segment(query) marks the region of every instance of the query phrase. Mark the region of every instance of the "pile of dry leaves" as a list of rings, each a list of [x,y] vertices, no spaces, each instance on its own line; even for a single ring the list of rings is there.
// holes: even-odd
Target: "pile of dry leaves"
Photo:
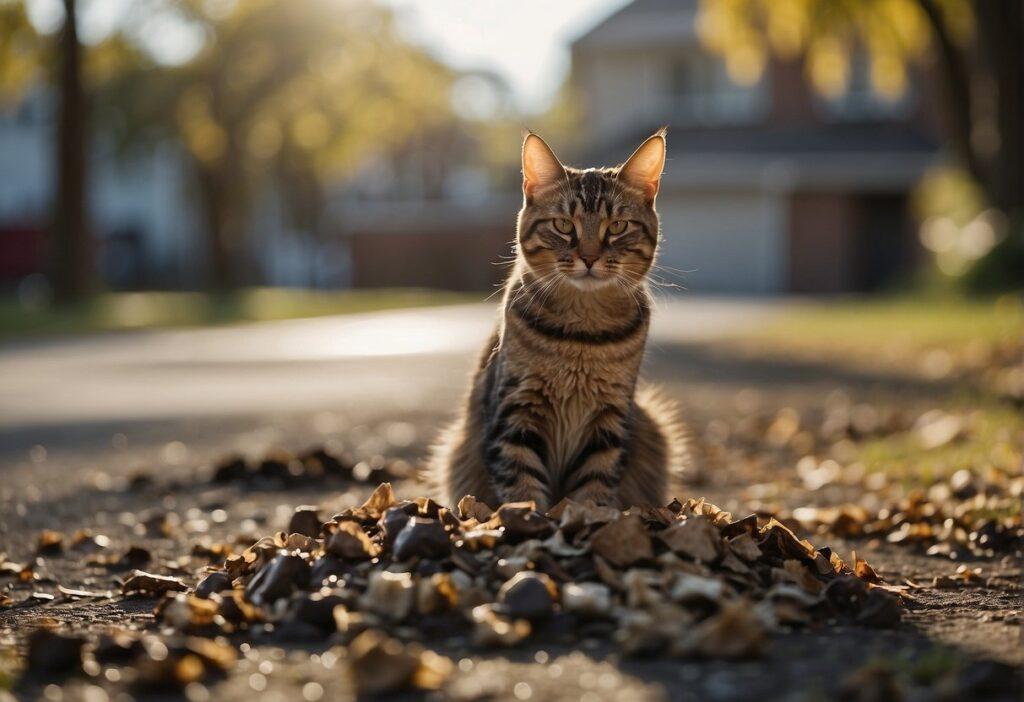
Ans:
[[[848,565],[827,548],[818,549],[776,520],[738,519],[702,500],[675,501],[666,507],[620,510],[565,500],[544,515],[530,503],[510,503],[495,510],[468,496],[453,511],[425,498],[397,501],[389,483],[383,483],[363,505],[322,520],[314,507],[297,508],[286,531],[265,538],[199,573],[194,588],[181,579],[136,571],[124,581],[123,595],[162,596],[156,608],[157,621],[170,639],[123,640],[117,650],[147,671],[139,680],[184,684],[230,667],[227,638],[305,641],[330,638],[349,646],[350,672],[362,692],[438,687],[452,668],[449,660],[422,647],[418,641],[469,643],[481,647],[513,646],[527,639],[571,643],[594,637],[613,640],[625,654],[741,658],[761,654],[771,632],[793,627],[825,625],[840,622],[885,628],[901,621],[901,601],[862,559]],[[83,650],[111,648],[78,640],[69,644],[74,659]],[[56,633],[38,638],[52,652]]]
[[[296,454],[281,450],[272,450],[254,462],[241,455],[227,456],[215,465],[209,479],[212,484],[237,483],[251,489],[264,487],[274,489],[312,485],[332,480],[375,484],[404,475],[411,469],[402,461],[387,462],[382,456],[375,456],[366,461],[355,461],[348,453],[332,450],[326,446],[318,446]]]
[[[920,549],[930,555],[954,558],[1024,555],[1024,519],[1020,506],[1024,497],[1024,473],[1019,438],[1007,430],[997,432],[984,456],[960,459],[963,466],[926,481],[917,475],[911,482],[901,479],[901,466],[894,461],[893,470],[866,470],[859,457],[865,442],[891,437],[898,445],[913,447],[922,463],[935,451],[966,444],[980,433],[979,419],[968,412],[955,413],[933,408],[916,416],[892,408],[852,402],[843,393],[832,393],[820,417],[806,416],[789,407],[772,413],[752,409],[732,423],[715,419],[705,432],[704,443],[713,465],[723,467],[715,475],[734,480],[746,478],[749,487],[738,494],[743,502],[763,514],[770,514],[790,525],[842,537],[875,538]],[[766,474],[773,476],[769,484],[762,482]]]

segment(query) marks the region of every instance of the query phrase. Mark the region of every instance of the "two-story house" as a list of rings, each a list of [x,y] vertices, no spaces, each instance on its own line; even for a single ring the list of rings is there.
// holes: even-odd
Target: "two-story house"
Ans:
[[[897,101],[887,102],[870,92],[864,65],[855,64],[848,91],[838,99],[826,100],[813,92],[798,61],[772,61],[757,84],[742,87],[728,78],[723,61],[702,46],[696,31],[698,0],[635,0],[576,40],[572,46],[572,80],[585,120],[584,148],[576,155],[581,163],[614,163],[622,161],[643,138],[665,123],[669,126],[669,157],[658,200],[664,236],[659,262],[666,267],[663,277],[698,293],[715,291],[745,293],[864,291],[884,285],[909,268],[917,252],[917,239],[908,212],[908,193],[938,153],[935,131],[927,113],[928,97],[917,86]]]

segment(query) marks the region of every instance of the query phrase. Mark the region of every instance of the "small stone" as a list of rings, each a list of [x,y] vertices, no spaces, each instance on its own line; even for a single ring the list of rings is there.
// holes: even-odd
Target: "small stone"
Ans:
[[[389,548],[393,548],[395,542],[398,536],[412,517],[407,510],[401,507],[392,507],[385,512],[381,519],[381,525],[384,535],[384,543]]]
[[[553,604],[557,597],[557,587],[548,575],[528,571],[521,572],[503,584],[498,593],[496,611],[515,619],[525,619],[533,621],[545,619],[552,614]]]
[[[127,632],[103,633],[98,638],[92,650],[93,655],[99,664],[108,665],[121,665],[129,663],[142,652],[142,645],[140,640]]]
[[[328,633],[336,629],[336,623],[334,615],[334,608],[347,603],[341,596],[328,592],[324,593],[316,592],[309,594],[303,594],[291,602],[289,608],[289,615],[292,620],[304,623],[312,626],[323,632]]]
[[[435,573],[431,576],[421,578],[417,584],[416,593],[416,609],[418,613],[427,615],[446,610],[455,606],[458,601],[458,595],[450,573]]]
[[[894,595],[874,587],[869,591],[861,609],[856,618],[857,622],[869,627],[880,628],[891,628],[897,626],[902,618],[902,609],[898,598]]]
[[[63,547],[64,535],[59,532],[51,530],[45,530],[40,533],[37,543],[37,553],[42,554],[51,554],[59,553]]]
[[[376,630],[367,630],[355,638],[349,646],[349,671],[355,683],[357,694],[361,697],[370,697],[408,690],[435,690],[440,688],[450,675],[454,667],[449,659],[415,645],[409,645],[388,637]]]
[[[474,624],[473,640],[475,645],[483,647],[500,647],[516,645],[528,637],[532,631],[529,621],[522,619],[511,619],[496,612],[493,606],[489,604],[482,604],[472,609],[472,617]]]
[[[288,534],[300,534],[312,538],[317,538],[320,533],[321,524],[318,513],[315,507],[309,506],[299,506],[296,509],[289,522],[288,529]]]
[[[28,648],[26,674],[31,677],[39,677],[67,674],[78,671],[82,664],[82,649],[86,641],[82,637],[58,633],[48,629],[37,629],[28,636],[27,642]]]
[[[400,621],[406,618],[412,611],[415,601],[415,589],[412,577],[409,573],[394,573],[386,571],[375,571],[370,577],[366,591],[360,599],[360,605],[365,609],[393,621]]]
[[[291,594],[294,590],[308,582],[309,568],[304,559],[297,555],[282,552],[271,560],[267,565],[263,567],[249,583],[245,591],[247,599],[258,606],[266,604]]]
[[[449,538],[440,522],[434,519],[414,517],[410,519],[398,535],[395,541],[394,550],[394,559],[401,561],[414,557],[438,559],[450,554],[451,546]]]
[[[355,566],[345,562],[335,556],[328,554],[314,561],[312,565],[310,575],[309,588],[315,589],[341,581],[355,572]]]
[[[569,582],[562,589],[561,598],[562,606],[565,611],[584,617],[603,617],[609,614],[612,606],[611,591],[607,586],[597,583],[588,582],[576,583]]]
[[[202,598],[209,598],[212,594],[231,589],[232,585],[232,579],[228,573],[223,571],[217,571],[208,574],[195,588],[196,596]]]
[[[214,467],[211,482],[218,484],[224,484],[244,480],[248,474],[248,467],[244,458],[236,455],[225,458]]]

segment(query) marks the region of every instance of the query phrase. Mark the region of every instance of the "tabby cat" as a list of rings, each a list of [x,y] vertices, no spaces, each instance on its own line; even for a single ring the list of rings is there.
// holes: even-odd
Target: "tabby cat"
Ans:
[[[524,203],[518,217],[516,258],[505,288],[499,325],[482,355],[461,417],[443,434],[429,461],[430,473],[452,505],[468,493],[494,507],[504,502],[533,500],[542,511],[565,497],[621,507],[665,503],[669,479],[685,456],[685,446],[673,407],[649,391],[637,390],[637,379],[649,326],[651,301],[646,280],[658,245],[659,221],[654,206],[667,151],[664,130],[648,138],[622,166],[581,170],[564,166],[540,137],[527,133],[522,150]]]

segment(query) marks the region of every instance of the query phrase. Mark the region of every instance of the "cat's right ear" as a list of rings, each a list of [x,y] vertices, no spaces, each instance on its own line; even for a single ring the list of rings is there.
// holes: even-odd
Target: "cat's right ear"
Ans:
[[[564,168],[553,152],[541,138],[531,132],[526,135],[522,149],[523,191],[527,199],[531,199],[536,191],[559,182],[565,178]]]

